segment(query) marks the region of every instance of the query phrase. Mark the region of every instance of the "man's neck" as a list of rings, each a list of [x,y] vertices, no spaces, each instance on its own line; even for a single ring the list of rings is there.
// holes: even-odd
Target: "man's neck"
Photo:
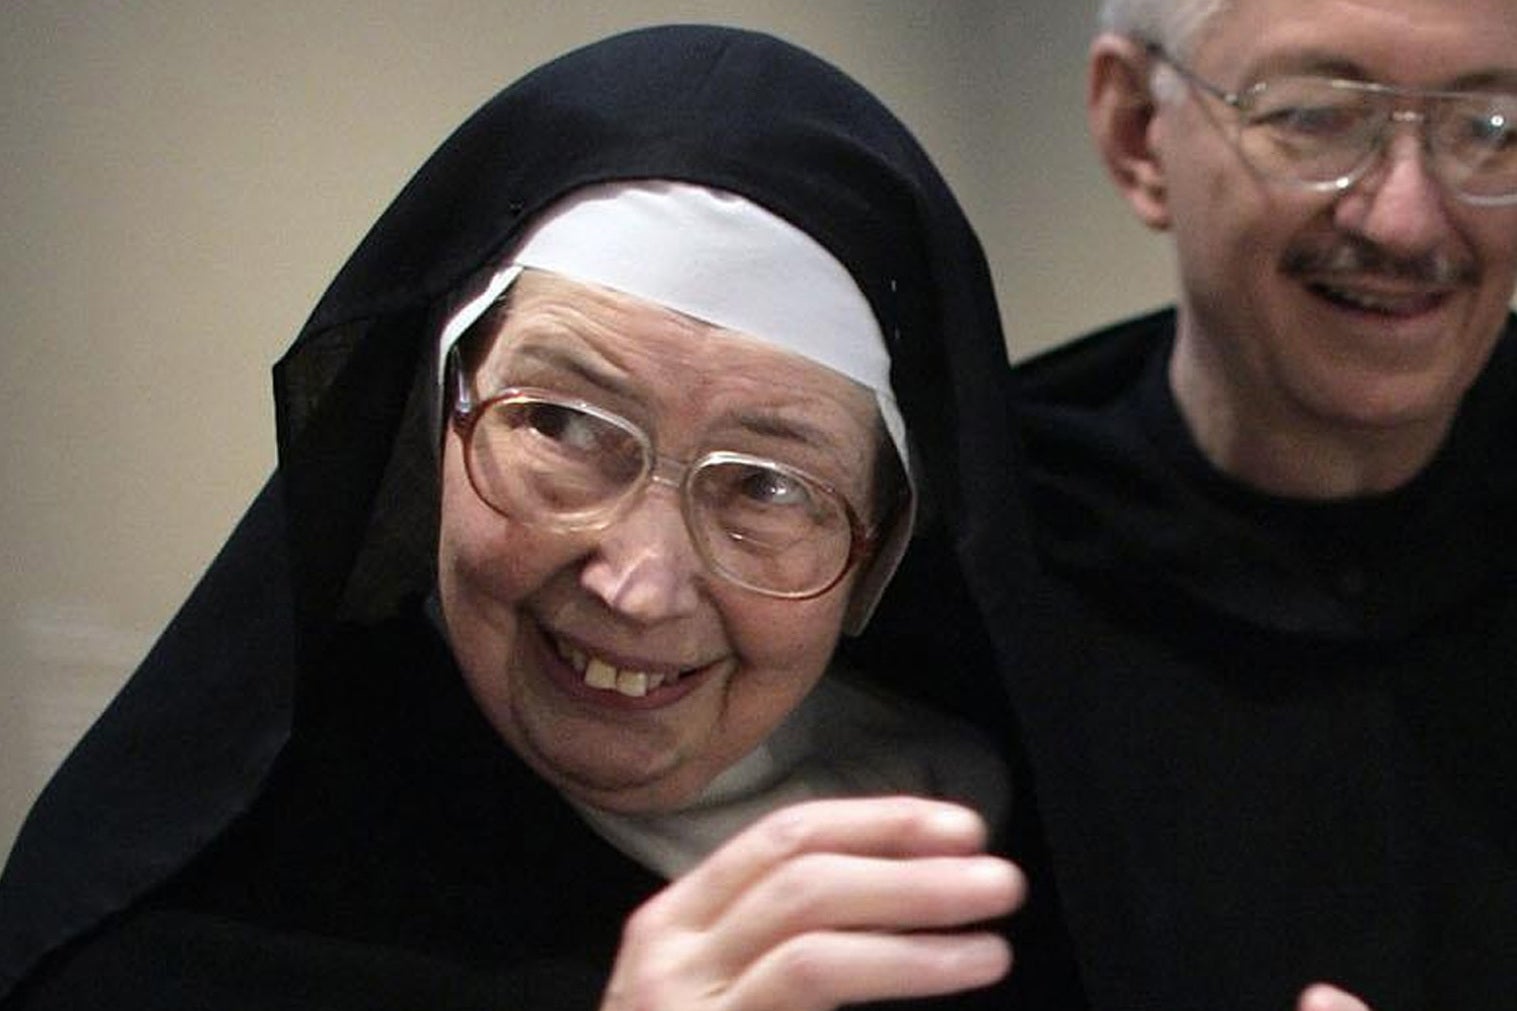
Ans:
[[[1302,500],[1333,500],[1385,493],[1406,484],[1428,464],[1440,447],[1452,422],[1453,413],[1440,419],[1385,426],[1339,424],[1290,409],[1271,396],[1248,398],[1224,381],[1218,368],[1208,368],[1182,338],[1177,340],[1169,369],[1169,382],[1179,410],[1199,449],[1213,466],[1234,479],[1267,494]]]

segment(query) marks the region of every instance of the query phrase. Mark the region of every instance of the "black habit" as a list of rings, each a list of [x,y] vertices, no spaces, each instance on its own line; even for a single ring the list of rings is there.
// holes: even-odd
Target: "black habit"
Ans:
[[[721,28],[675,27],[630,32],[559,58],[506,89],[461,126],[419,171],[347,261],[275,372],[279,468],[143,665],[51,782],[25,824],[0,883],[0,1003],[8,1007],[444,1007],[581,1008],[595,1005],[624,917],[660,883],[599,839],[492,737],[460,688],[456,668],[420,604],[434,581],[437,509],[434,347],[440,316],[454,292],[503,256],[535,214],[582,185],[653,177],[693,182],[741,194],[810,233],[846,266],[871,305],[890,346],[895,390],[943,515],[957,509],[961,398],[996,379],[1005,357],[983,253],[948,189],[909,132],[867,92],[826,63],[774,38]],[[896,686],[985,713],[984,686],[948,682],[979,644],[971,633],[910,652],[874,649]],[[940,608],[948,589],[906,577],[884,612],[916,613],[903,594]],[[922,548],[911,564],[953,573]]]
[[[1305,984],[1324,979],[1362,996],[1377,1011],[1497,1011],[1513,1007],[1517,973],[1517,543],[1517,339],[1510,325],[1437,456],[1410,484],[1387,494],[1343,501],[1289,502],[1252,491],[1212,469],[1189,436],[1166,382],[1175,315],[1168,311],[1118,326],[1020,365],[1004,396],[1023,435],[1041,572],[1022,624],[1019,661],[1006,667],[1086,988],[1096,1008],[1177,1011],[1290,1011]]]

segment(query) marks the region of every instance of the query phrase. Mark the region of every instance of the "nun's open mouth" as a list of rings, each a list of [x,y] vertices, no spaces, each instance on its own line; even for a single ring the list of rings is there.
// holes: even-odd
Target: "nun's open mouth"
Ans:
[[[686,672],[679,669],[670,669],[659,671],[640,670],[619,666],[560,639],[554,639],[555,646],[560,657],[581,675],[585,686],[604,691],[611,691],[630,698],[642,698],[659,689],[672,687],[679,682]]]

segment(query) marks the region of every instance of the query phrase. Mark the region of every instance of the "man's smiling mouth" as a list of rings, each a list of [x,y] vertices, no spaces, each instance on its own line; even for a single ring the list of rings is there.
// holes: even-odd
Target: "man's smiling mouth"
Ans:
[[[1325,299],[1347,308],[1389,316],[1408,317],[1431,311],[1447,298],[1448,290],[1396,290],[1388,288],[1366,286],[1340,282],[1317,281],[1308,283],[1310,288]]]

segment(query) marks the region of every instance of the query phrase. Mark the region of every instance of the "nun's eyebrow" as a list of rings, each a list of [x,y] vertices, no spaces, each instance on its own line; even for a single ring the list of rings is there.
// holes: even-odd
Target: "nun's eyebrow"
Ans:
[[[558,344],[530,342],[515,350],[502,365],[525,361],[552,371],[566,373],[596,388],[614,396],[627,396],[632,394],[629,385],[616,369],[605,366],[602,362]]]
[[[829,450],[836,450],[842,447],[845,441],[827,425],[817,423],[808,418],[799,417],[793,412],[763,413],[746,411],[732,419],[742,428],[759,436],[805,446]]]

